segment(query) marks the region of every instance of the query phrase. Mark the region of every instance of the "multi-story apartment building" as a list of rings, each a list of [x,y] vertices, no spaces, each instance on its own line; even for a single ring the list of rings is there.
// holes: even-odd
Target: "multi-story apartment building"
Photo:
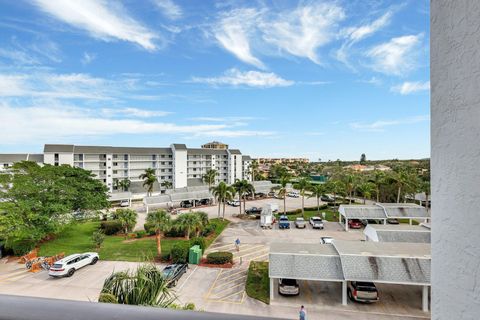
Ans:
[[[30,159],[36,162],[57,165],[67,164],[90,171],[109,188],[110,192],[116,191],[116,181],[126,179],[131,180],[131,188],[135,193],[135,189],[142,189],[142,181],[139,177],[148,168],[154,169],[158,183],[153,187],[158,191],[162,182],[167,181],[171,182],[174,188],[203,185],[202,176],[210,169],[218,170],[217,183],[223,181],[230,184],[236,180],[250,177],[245,172],[249,165],[250,158],[242,155],[238,149],[223,149],[189,148],[184,144],[173,144],[169,147],[164,148],[94,146],[85,146],[50,144],[45,144],[44,153],[39,155],[18,154],[14,155],[0,154],[0,168],[6,168],[16,162]]]

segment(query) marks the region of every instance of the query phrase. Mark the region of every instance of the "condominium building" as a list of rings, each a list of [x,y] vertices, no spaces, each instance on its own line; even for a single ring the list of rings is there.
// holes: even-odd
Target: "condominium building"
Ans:
[[[97,179],[101,180],[108,188],[112,192],[117,189],[117,181],[127,179],[131,181],[131,191],[143,192],[142,181],[139,177],[148,168],[155,170],[157,182],[154,186],[155,191],[161,190],[160,184],[165,181],[170,182],[174,188],[182,188],[190,186],[198,186],[203,184],[202,177],[211,168],[218,172],[216,183],[223,181],[229,184],[233,183],[238,179],[248,179],[249,175],[245,173],[251,162],[250,157],[243,156],[239,149],[223,149],[189,148],[184,144],[173,144],[169,147],[163,148],[94,146],[84,146],[53,144],[45,144],[43,154],[34,155],[24,154],[0,154],[0,168],[7,168],[16,162],[24,160],[32,160],[41,164],[61,165],[65,164],[91,171]]]

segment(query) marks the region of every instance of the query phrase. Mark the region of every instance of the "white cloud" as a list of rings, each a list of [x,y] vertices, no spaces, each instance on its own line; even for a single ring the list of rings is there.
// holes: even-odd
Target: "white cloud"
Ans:
[[[430,119],[428,115],[422,115],[408,118],[393,120],[380,120],[370,123],[360,123],[356,122],[354,123],[350,123],[350,127],[355,130],[373,132],[383,132],[388,127],[401,125],[405,125],[414,124],[427,121]]]
[[[167,18],[174,20],[181,18],[183,14],[183,12],[181,8],[171,0],[153,0],[154,4],[160,9]]]
[[[234,122],[241,121],[256,120],[260,118],[250,117],[244,117],[240,116],[242,117],[195,117],[190,119],[194,121],[214,122]]]
[[[8,75],[0,74],[0,97],[5,96],[19,96],[23,95],[24,91],[26,76],[18,75]]]
[[[90,0],[75,1],[65,0],[59,0],[55,1],[47,0],[34,0],[34,2],[41,10],[62,21],[74,27],[88,31],[93,37],[106,41],[114,39],[131,42],[136,44],[150,51],[157,49],[158,45],[153,41],[160,37],[145,27],[140,23],[134,19],[117,3],[109,2],[105,0],[100,1]]]
[[[135,119],[118,119],[106,117],[91,109],[77,108],[52,102],[45,106],[14,107],[4,102],[0,104],[0,113],[2,117],[2,130],[9,133],[3,137],[0,143],[4,145],[13,144],[64,140],[76,138],[107,136],[114,136],[120,134],[136,135],[149,134],[168,134],[173,135],[178,134],[205,137],[231,137],[262,136],[271,134],[271,132],[239,130],[232,130],[232,125],[220,123],[216,124],[181,125],[169,122],[154,122]]]
[[[229,51],[239,59],[247,63],[255,66],[259,68],[265,68],[264,64],[252,54],[251,50],[249,37],[253,35],[257,19],[261,13],[255,9],[236,9],[228,13],[224,13],[219,23],[215,26],[214,35],[216,39],[225,50]]]
[[[417,50],[421,42],[422,34],[410,35],[393,38],[387,42],[376,46],[372,48],[366,53],[367,57],[371,58],[373,63],[372,68],[376,71],[387,74],[398,75],[402,75],[414,69],[417,64]]]
[[[135,108],[103,108],[101,110],[102,114],[109,117],[118,116],[131,117],[146,118],[161,117],[166,116],[171,114],[171,112],[156,110],[150,110]]]
[[[403,84],[395,86],[391,88],[391,91],[401,93],[399,94],[406,95],[414,93],[421,91],[426,91],[430,90],[430,81],[425,81],[427,82],[404,82]]]
[[[83,65],[87,65],[91,63],[92,61],[96,59],[96,54],[92,53],[84,52],[83,57],[82,56],[81,62]]]
[[[294,82],[289,80],[285,80],[274,73],[260,72],[256,71],[247,71],[243,72],[236,69],[231,69],[226,71],[224,75],[217,77],[209,78],[193,77],[191,81],[198,83],[204,83],[217,86],[218,85],[246,86],[263,88],[280,87],[290,86],[294,84]]]
[[[239,59],[258,68],[265,68],[265,64],[255,55],[259,54],[268,55],[286,55],[310,59],[317,64],[321,63],[317,52],[319,48],[332,41],[338,29],[338,23],[346,17],[342,8],[333,3],[314,3],[309,5],[302,5],[292,10],[286,10],[279,12],[274,12],[270,9],[262,9],[248,8],[236,9],[222,13],[219,20],[214,27],[213,34],[220,45]]]

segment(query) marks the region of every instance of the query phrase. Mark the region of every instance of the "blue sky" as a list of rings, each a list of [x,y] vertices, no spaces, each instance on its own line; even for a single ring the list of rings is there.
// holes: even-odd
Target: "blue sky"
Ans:
[[[429,156],[429,5],[427,0],[390,1],[208,1],[152,0],[137,1],[51,0],[17,1],[0,0],[0,115],[3,135],[0,141],[0,152],[41,152],[44,143],[62,143],[127,146],[166,146],[174,142],[194,147],[211,140],[219,140],[254,156],[294,156],[310,158],[356,160],[365,152],[368,159],[421,158]]]

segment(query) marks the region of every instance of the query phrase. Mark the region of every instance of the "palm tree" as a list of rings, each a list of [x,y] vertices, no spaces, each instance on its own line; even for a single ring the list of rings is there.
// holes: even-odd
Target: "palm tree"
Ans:
[[[172,182],[168,181],[169,180],[164,180],[163,182],[162,180],[161,187],[163,187],[165,189],[171,189],[173,186]]]
[[[217,170],[213,169],[209,169],[203,176],[202,178],[204,182],[208,184],[210,190],[212,187],[213,184],[214,186],[216,178],[218,174]]]
[[[283,197],[284,203],[284,214],[286,214],[286,198],[288,190],[287,191],[287,186],[290,182],[291,178],[291,176],[287,173],[286,172],[280,176],[279,183],[280,186],[276,188],[278,191],[278,195],[281,197]]]
[[[145,187],[147,187],[147,196],[151,196],[153,189],[154,183],[156,182],[155,169],[151,168],[147,168],[144,173],[139,176],[139,178],[144,180],[143,185]]]
[[[162,271],[152,264],[142,265],[132,271],[130,270],[113,273],[112,275],[105,280],[99,299],[100,302],[146,306],[150,306],[166,308],[170,306],[175,301],[175,297],[169,289],[169,284],[167,279],[163,275]]]
[[[225,182],[221,181],[217,186],[212,188],[212,193],[218,202],[218,216],[220,219],[220,212],[222,204],[223,206],[223,220],[225,216],[225,210],[226,202],[233,199],[233,197],[235,193],[235,189],[231,186],[227,185]]]
[[[332,179],[327,182],[327,189],[331,192],[333,193],[334,203],[334,208],[336,208],[336,203],[337,195],[342,193],[344,191],[342,182],[340,180]]]
[[[325,193],[326,189],[325,185],[321,184],[313,184],[315,185],[311,185],[309,190],[311,193],[312,194],[308,197],[310,198],[315,197],[317,200],[317,211],[319,214],[320,210],[320,199]]]
[[[121,180],[119,184],[122,189],[122,191],[128,191],[129,188],[131,184],[131,182],[128,178],[124,178],[126,179]]]
[[[194,213],[199,217],[199,218],[203,225],[203,226],[207,226],[209,223],[209,218],[207,213],[206,212],[198,211]]]
[[[381,185],[383,185],[385,181],[385,177],[386,177],[384,172],[377,170],[375,170],[369,181],[373,183],[375,185],[376,201],[377,203],[380,202],[380,189]]]
[[[255,179],[255,175],[259,168],[259,164],[257,160],[253,160],[250,165],[249,168],[249,169],[251,173],[252,181],[256,181]]]
[[[399,204],[401,196],[403,190],[407,188],[410,182],[410,178],[408,173],[407,171],[403,169],[399,169],[399,170],[390,175],[390,179],[394,182],[397,188],[397,204],[398,202]]]
[[[349,197],[349,204],[351,204],[352,200],[352,195],[355,185],[355,178],[354,174],[350,173],[346,173],[348,174],[344,175],[343,179],[345,187],[345,189]]]
[[[247,180],[246,179],[240,180],[237,179],[233,186],[235,189],[237,194],[238,194],[240,205],[239,207],[240,215],[242,215],[242,208],[241,204],[243,198],[244,210],[246,210],[245,206],[246,202],[245,195],[248,193],[253,193],[254,195],[255,190],[253,185]]]
[[[113,184],[117,191],[120,187],[121,189],[121,181],[118,179],[114,179],[114,183]]]
[[[301,177],[294,185],[293,187],[299,191],[302,198],[302,215],[304,215],[304,207],[305,191],[309,189],[311,185],[311,181],[310,177]]]
[[[175,221],[175,226],[176,228],[184,231],[185,233],[186,240],[190,240],[190,232],[195,229],[197,237],[202,227],[203,229],[203,224],[199,217],[199,216],[192,212],[191,213],[183,214],[178,217]]]
[[[163,233],[171,229],[171,222],[170,215],[164,210],[162,209],[147,213],[146,223],[150,224],[155,231],[157,250],[157,254],[160,258],[161,254],[161,237]]]
[[[372,182],[366,181],[364,182],[363,182],[358,186],[358,190],[362,193],[363,199],[363,204],[367,203],[366,202],[366,199],[371,197],[371,194],[374,189],[375,189],[375,185]]]
[[[128,233],[128,232],[133,229],[136,223],[138,215],[136,211],[129,209],[117,209],[115,213],[116,218],[120,223],[121,224],[125,234],[126,237]]]

